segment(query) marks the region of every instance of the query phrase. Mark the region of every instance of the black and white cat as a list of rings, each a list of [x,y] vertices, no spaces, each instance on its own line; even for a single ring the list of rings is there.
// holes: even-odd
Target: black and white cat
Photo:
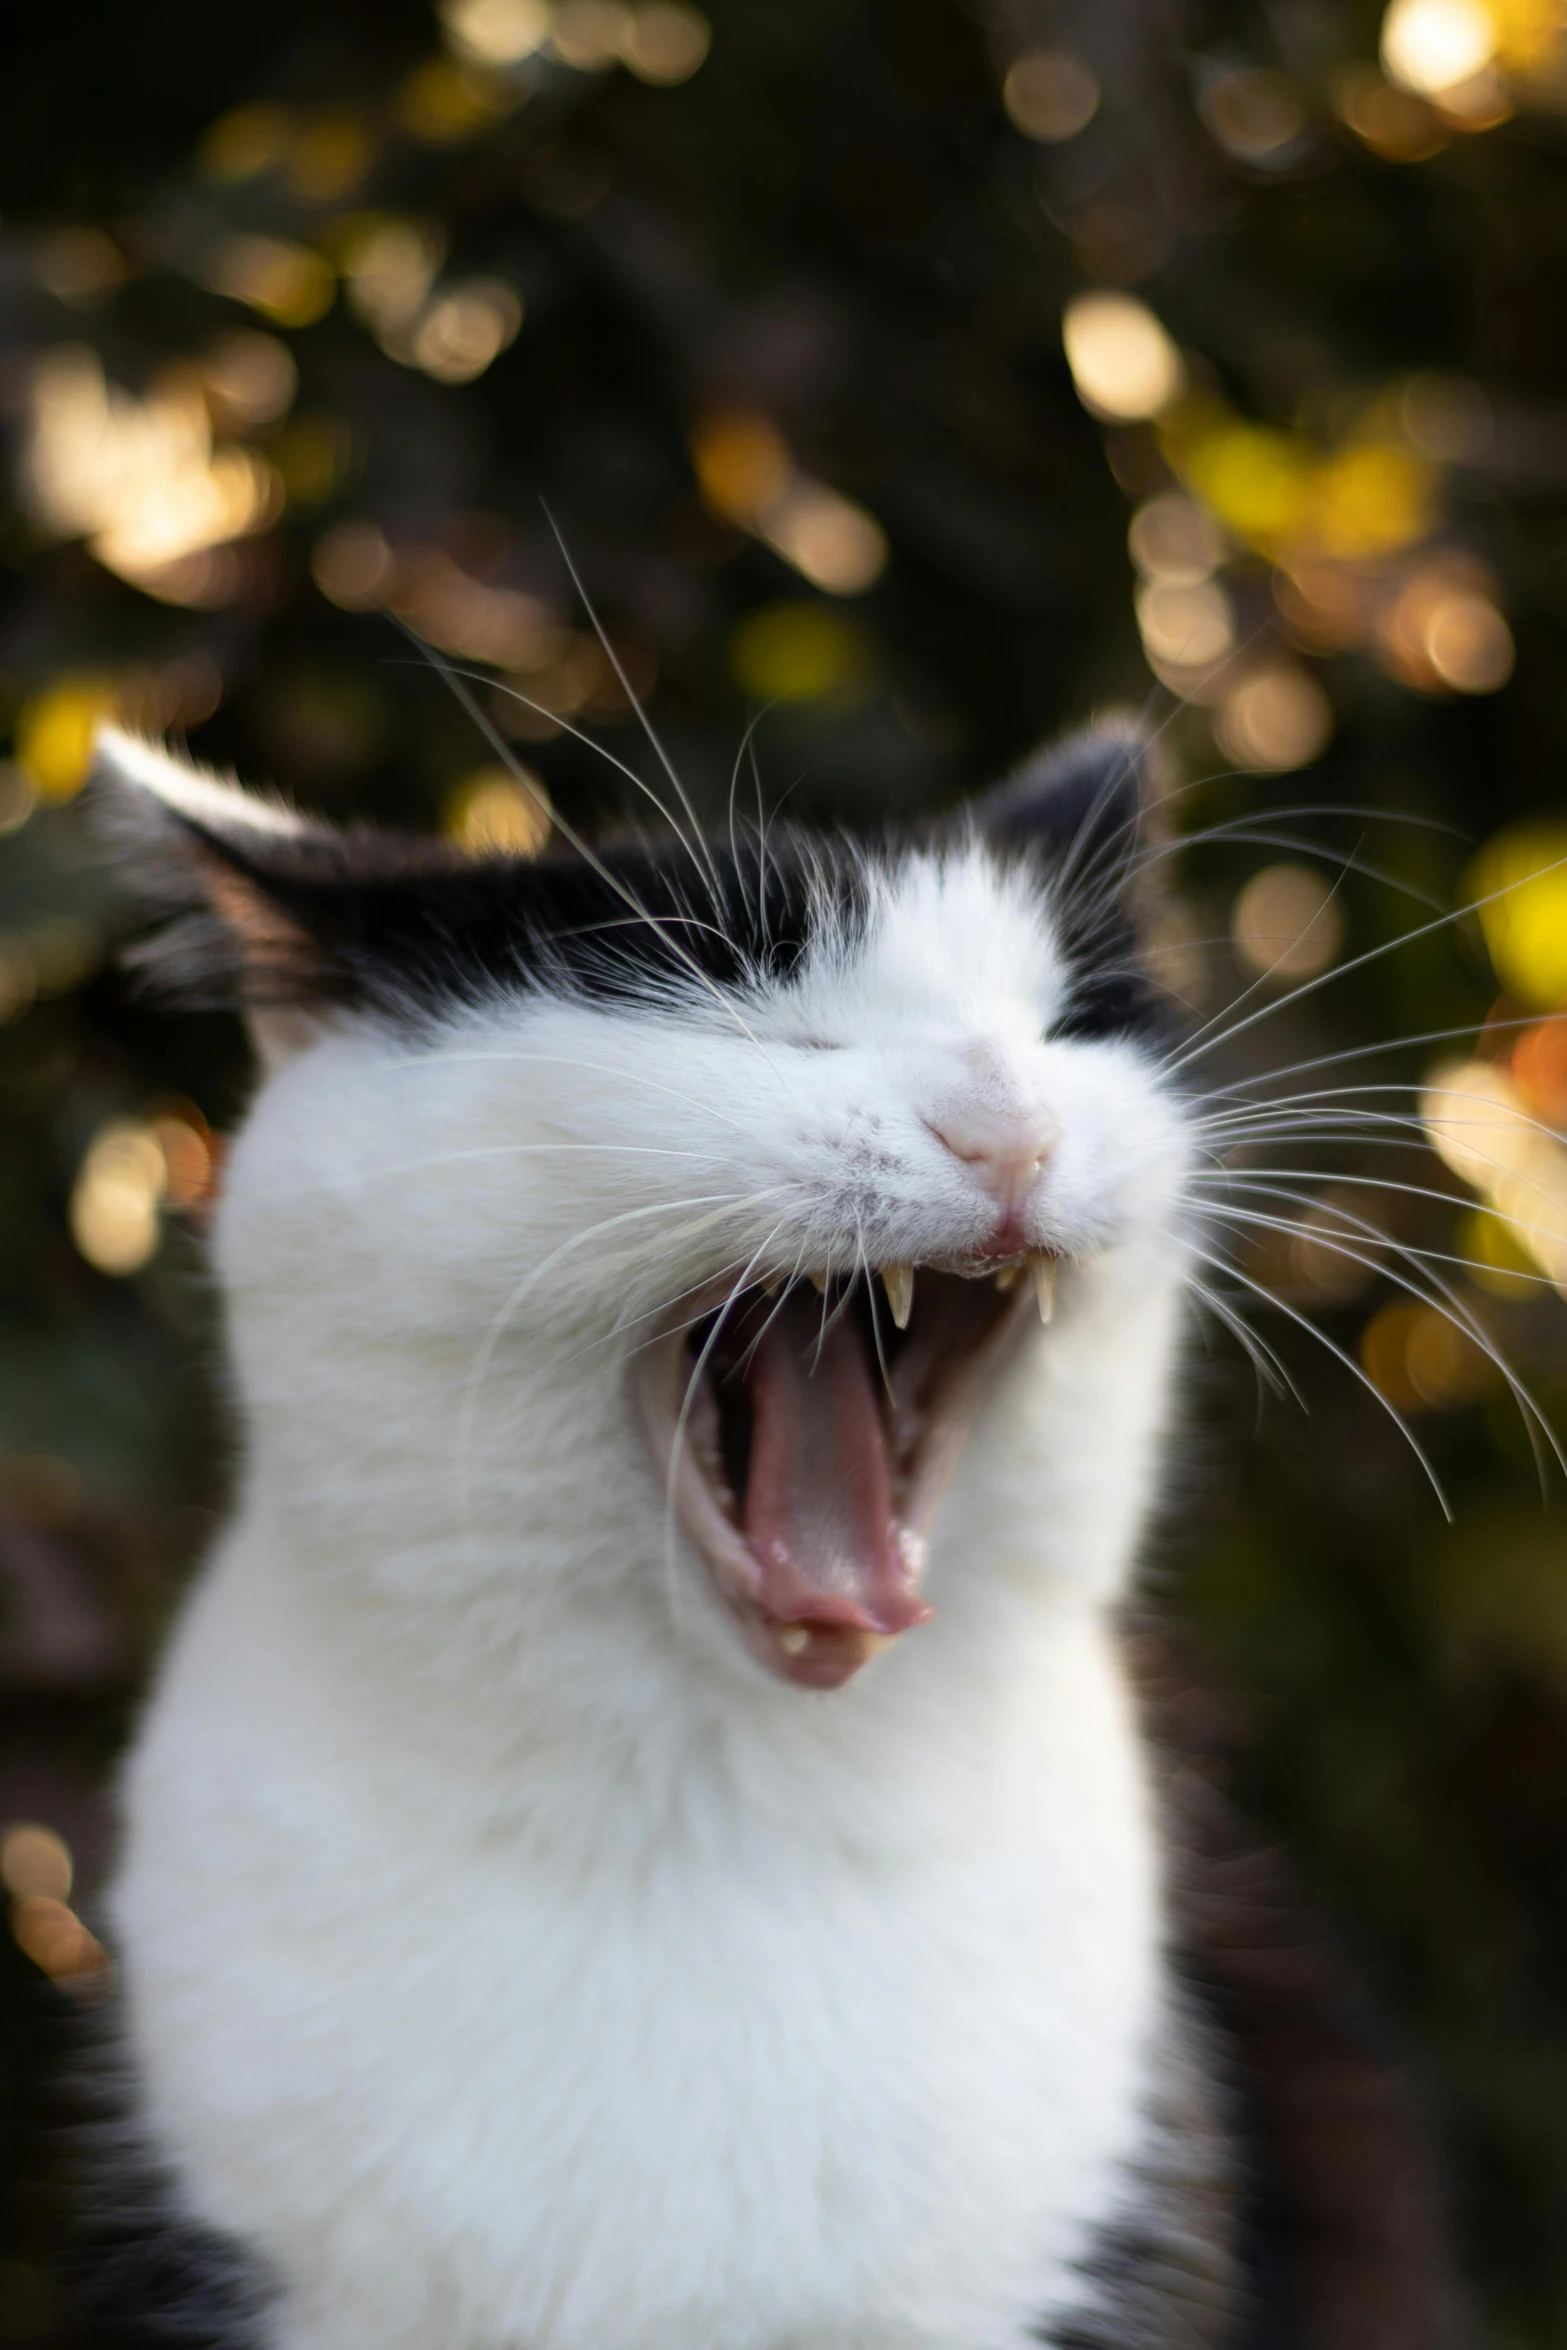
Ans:
[[[1167,1950],[1166,1867],[1115,1625],[1160,1476],[1190,1268],[1192,1132],[1134,932],[1139,747],[1116,731],[1069,742],[944,832],[870,850],[808,835],[476,859],[433,843],[328,830],[109,731],[99,765],[202,906],[177,935],[187,980],[240,990],[266,1071],[229,1163],[214,1235],[246,1445],[239,1502],[185,1611],[129,1763],[112,1925],[148,2136],[191,2224],[233,2244],[253,2283],[201,2337],[292,2350],[1013,2350],[1044,2341],[1199,2345],[1231,2340],[1228,2154]]]

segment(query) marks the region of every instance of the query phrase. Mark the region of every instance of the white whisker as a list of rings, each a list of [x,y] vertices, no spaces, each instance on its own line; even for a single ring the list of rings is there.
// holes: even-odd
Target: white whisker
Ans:
[[[1260,1383],[1278,1395],[1288,1394],[1309,1416],[1309,1407],[1275,1350],[1247,1325],[1242,1315],[1214,1289],[1195,1275],[1187,1275],[1187,1285],[1192,1295],[1230,1331],[1250,1359]]]
[[[1313,1229],[1311,1241],[1388,1280],[1447,1321],[1483,1353],[1506,1382],[1534,1444],[1541,1434],[1565,1475],[1567,1466],[1559,1441],[1533,1395],[1518,1378],[1472,1312],[1443,1279],[1427,1270],[1424,1253],[1391,1241],[1375,1227],[1346,1216],[1352,1227],[1373,1239],[1379,1252],[1375,1257],[1353,1247],[1343,1236],[1322,1228]],[[1295,1221],[1237,1207],[1223,1211],[1228,1221],[1293,1236],[1301,1229]],[[1426,1289],[1386,1259],[1402,1258],[1425,1275],[1431,1287]]]
[[[555,829],[619,898],[667,944],[685,970],[754,1044],[758,1042],[733,1002],[666,926],[642,906],[636,895],[557,811],[552,811]],[[402,622],[397,623],[420,649],[510,773],[527,789],[526,774],[507,743],[468,689],[469,680],[491,684],[526,704],[528,698],[475,672],[459,669]],[[603,753],[645,791],[650,789],[607,750]]]
[[[692,830],[692,834],[706,866],[706,872],[714,894],[715,907],[721,910],[722,892],[717,869],[705,839],[697,813],[641,699],[635,691],[616,650],[602,624],[562,532],[548,505],[540,501],[579,599],[592,624],[602,648],[654,752],[667,775]],[[662,808],[661,812],[679,837],[678,829]]]
[[[1307,980],[1193,1049],[1165,1061],[1165,1074],[1175,1075],[1192,1061],[1231,1041],[1263,1020],[1300,1002],[1325,987],[1403,947],[1433,934],[1509,894],[1515,884],[1509,882],[1483,896],[1364,951]],[[1567,866],[1567,856],[1540,867],[1536,879]]]
[[[1411,1034],[1318,1055],[1231,1084],[1210,1089],[1205,1098],[1211,1100],[1228,1098],[1242,1093],[1250,1086],[1275,1083],[1279,1080],[1345,1062],[1477,1034],[1480,1024],[1472,1021],[1435,1030]],[[1567,1021],[1567,1013],[1552,1013],[1484,1023],[1489,1032],[1501,1032]]]
[[[1225,1259],[1200,1250],[1193,1250],[1204,1263],[1243,1285],[1248,1291],[1285,1316],[1313,1338],[1348,1370],[1357,1382],[1371,1394],[1401,1432],[1429,1482],[1445,1517],[1452,1523],[1453,1512],[1440,1479],[1425,1450],[1402,1415],[1358,1363],[1312,1321],[1266,1287],[1253,1280]]]

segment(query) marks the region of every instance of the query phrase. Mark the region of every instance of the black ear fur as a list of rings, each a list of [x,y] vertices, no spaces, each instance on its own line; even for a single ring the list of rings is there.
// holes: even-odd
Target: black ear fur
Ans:
[[[1089,890],[1124,879],[1135,860],[1151,795],[1148,773],[1149,744],[1143,730],[1130,720],[1113,720],[1079,733],[1036,754],[978,804],[977,818],[984,835],[1001,846],[1037,850]]]
[[[183,764],[158,746],[108,727],[100,732],[90,792],[97,824],[161,925],[132,956],[164,989],[190,1004],[272,1012],[365,999],[374,993],[368,956],[369,905],[379,885],[460,866],[464,862],[443,844],[363,829],[347,832],[299,816],[285,805]]]
[[[1128,718],[1093,727],[1039,753],[979,803],[975,817],[983,838],[1036,862],[1046,885],[1059,941],[1073,978],[1069,1003],[1054,1032],[1063,1036],[1161,1035],[1169,1026],[1169,1007],[1147,969],[1144,952],[1148,923],[1158,903],[1146,880],[1148,833],[1157,798],[1149,771],[1151,745],[1143,729]]]

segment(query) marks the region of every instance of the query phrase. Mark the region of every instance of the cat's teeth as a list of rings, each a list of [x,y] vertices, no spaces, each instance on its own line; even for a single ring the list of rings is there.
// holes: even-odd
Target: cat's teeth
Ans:
[[[1020,1279],[1023,1268],[1018,1264],[1003,1266],[994,1276],[994,1285],[998,1292],[1005,1294],[1011,1291]]]
[[[1056,1289],[1056,1259],[1046,1252],[1040,1251],[1032,1254],[1030,1261],[1040,1320],[1044,1324],[1049,1324],[1054,1314]]]
[[[764,1298],[770,1299],[776,1296],[782,1285],[783,1275],[774,1275],[765,1280],[762,1285]]]
[[[907,1264],[894,1264],[882,1268],[882,1277],[895,1325],[900,1330],[906,1329],[911,1316],[915,1285],[914,1268]]]
[[[812,1284],[820,1294],[825,1295],[827,1288],[827,1276],[823,1273],[812,1270],[808,1276]]]
[[[786,1654],[801,1655],[811,1645],[811,1633],[807,1626],[799,1624],[784,1625],[776,1634],[777,1644]]]

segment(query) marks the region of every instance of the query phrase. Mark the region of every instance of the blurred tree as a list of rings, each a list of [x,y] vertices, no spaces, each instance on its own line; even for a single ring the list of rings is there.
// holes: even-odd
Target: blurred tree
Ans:
[[[501,742],[577,825],[634,815],[638,694],[707,815],[740,796],[857,823],[941,804],[1093,706],[1129,701],[1165,726],[1185,861],[1160,952],[1199,1029],[1199,1081],[1360,1088],[1298,1130],[1274,1118],[1271,1188],[1243,1157],[1226,1197],[1234,1272],[1213,1277],[1311,1409],[1271,1401],[1253,1430],[1247,1368],[1219,1315],[1193,1383],[1207,1469],[1158,1579],[1243,1703],[1239,1782],[1330,1893],[1422,2072],[1453,2149],[1469,2254],[1498,2344],[1567,2339],[1567,1589],[1559,1519],[1541,1515],[1525,1411],[1432,1286],[1553,1413],[1567,1390],[1567,1103],[1563,751],[1567,476],[1567,11],[1550,0],[1297,0],[1277,11],[1062,0],[725,0],[706,17],[684,0],[328,0],[227,14],[163,0],[34,16],[12,34],[0,103],[0,360],[14,501],[0,545],[0,1270],[0,1827],[13,1926],[0,2027],[15,2145],[44,1974],[87,1995],[104,1955],[81,1920],[104,1856],[102,1785],[150,1652],[224,1484],[197,1229],[246,1074],[227,1020],[153,1018],[112,967],[123,924],[75,805],[94,721],[109,709],[320,807],[535,843],[540,811],[413,643],[468,671]],[[23,2186],[0,2270],[0,2338],[48,2338],[44,2203]],[[1452,1104],[1480,1092],[1494,1107],[1483,1146]],[[1413,1437],[1452,1500],[1446,1524]]]

